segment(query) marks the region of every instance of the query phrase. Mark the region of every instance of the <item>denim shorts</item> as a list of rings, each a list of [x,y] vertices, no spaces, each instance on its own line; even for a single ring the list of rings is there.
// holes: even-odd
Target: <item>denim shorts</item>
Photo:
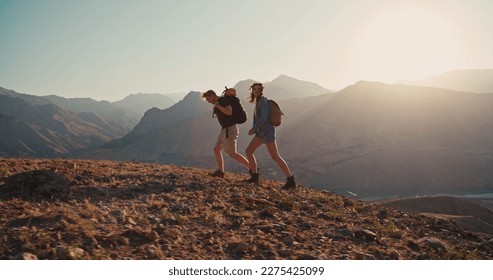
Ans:
[[[262,141],[262,143],[270,143],[274,142],[276,137],[275,134],[275,128],[269,123],[267,123],[262,126],[255,132],[255,136],[260,138]]]

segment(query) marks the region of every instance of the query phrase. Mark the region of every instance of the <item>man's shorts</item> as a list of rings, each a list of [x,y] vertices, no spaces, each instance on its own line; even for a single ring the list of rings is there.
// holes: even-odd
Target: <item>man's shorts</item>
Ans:
[[[237,141],[239,133],[238,126],[234,125],[227,128],[223,128],[220,133],[217,139],[216,146],[221,146],[224,150],[225,152],[229,154],[237,151]]]

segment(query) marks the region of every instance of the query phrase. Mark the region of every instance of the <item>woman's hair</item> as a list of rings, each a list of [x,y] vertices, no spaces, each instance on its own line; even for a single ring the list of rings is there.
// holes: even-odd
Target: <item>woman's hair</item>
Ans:
[[[257,103],[258,99],[263,95],[263,91],[264,87],[263,87],[262,83],[256,82],[252,84],[249,89],[250,90],[250,94],[249,101],[251,103]],[[257,98],[255,97],[253,93],[253,88],[256,86],[260,86],[262,94]]]

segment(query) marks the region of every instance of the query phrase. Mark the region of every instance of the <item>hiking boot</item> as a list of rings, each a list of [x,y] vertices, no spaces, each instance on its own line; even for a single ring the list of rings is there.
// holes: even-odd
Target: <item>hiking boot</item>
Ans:
[[[287,181],[283,187],[281,188],[284,189],[292,189],[296,188],[296,184],[295,182],[294,175],[290,177],[287,177]]]
[[[249,171],[248,171],[251,177],[253,174],[254,174],[250,168]],[[259,173],[259,168],[257,168],[257,173]]]
[[[255,173],[251,172],[251,169],[249,172],[251,176],[251,178],[249,179],[244,180],[244,182],[249,183],[253,183],[258,184],[259,182],[259,173]]]
[[[216,170],[212,173],[208,173],[209,176],[215,177],[224,178],[225,173],[219,170]]]

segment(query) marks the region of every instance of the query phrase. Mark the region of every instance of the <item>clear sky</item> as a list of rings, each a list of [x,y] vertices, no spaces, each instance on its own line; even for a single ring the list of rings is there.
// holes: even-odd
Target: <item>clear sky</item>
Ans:
[[[211,89],[220,90],[226,85],[232,86],[240,80],[253,79],[262,82],[270,81],[282,74],[319,84],[329,89],[338,89],[361,80],[373,80],[391,83],[400,80],[415,80],[454,69],[493,69],[493,1],[488,0],[282,0],[68,0],[0,0],[0,87],[37,95],[53,94],[66,97],[89,97],[99,100],[118,100],[132,93],[169,93]]]

